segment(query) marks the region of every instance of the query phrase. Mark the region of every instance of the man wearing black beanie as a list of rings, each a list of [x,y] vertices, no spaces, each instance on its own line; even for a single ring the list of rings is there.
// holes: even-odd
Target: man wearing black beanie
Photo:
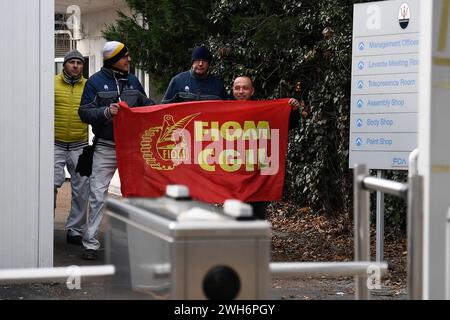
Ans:
[[[66,240],[69,244],[81,245],[82,235],[85,229],[89,190],[89,183],[88,178],[80,175],[76,172],[79,157],[82,152],[84,147],[88,145],[88,128],[87,124],[83,123],[78,115],[78,110],[81,98],[86,82],[83,76],[84,56],[76,49],[67,53],[64,58],[63,69],[61,73],[55,76],[54,89],[54,194],[54,208],[56,208],[56,203],[58,190],[65,181],[65,166],[70,175],[71,195],[71,204],[65,227],[67,231]]]
[[[208,73],[209,67],[212,61],[212,56],[209,50],[204,46],[198,46],[193,49],[191,60],[191,70],[183,72],[172,78],[162,100],[162,103],[170,103],[191,101],[212,100],[227,100],[228,98],[223,82],[218,78]]]

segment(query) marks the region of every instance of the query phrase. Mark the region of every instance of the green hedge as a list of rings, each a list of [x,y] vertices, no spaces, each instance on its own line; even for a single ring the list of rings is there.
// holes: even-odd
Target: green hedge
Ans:
[[[215,56],[211,69],[224,80],[230,93],[233,79],[237,76],[245,74],[254,77],[257,98],[264,99],[295,97],[301,101],[307,114],[300,128],[290,134],[285,193],[285,200],[294,206],[308,206],[317,212],[335,214],[352,212],[352,173],[348,166],[352,35],[353,3],[370,1],[332,0],[319,0],[253,1],[247,0],[195,1],[148,1],[126,0],[136,15],[131,19],[122,15],[115,26],[108,26],[104,33],[107,38],[125,41],[133,53],[134,62],[151,74],[158,88],[163,92],[172,76],[190,67],[190,51],[195,43],[206,43]],[[386,210],[389,214],[387,224],[397,226],[405,223],[399,212],[404,205],[395,200],[387,200]]]

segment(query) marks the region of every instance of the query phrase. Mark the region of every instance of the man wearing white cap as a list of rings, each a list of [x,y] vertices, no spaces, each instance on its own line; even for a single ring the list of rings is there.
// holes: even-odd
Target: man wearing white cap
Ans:
[[[131,58],[127,48],[122,42],[110,41],[105,44],[103,51],[104,67],[87,81],[81,100],[81,105],[78,112],[83,122],[91,124],[95,138],[95,147],[92,168],[92,173],[90,177],[90,189],[89,200],[90,210],[87,229],[84,234],[82,242],[85,249],[82,258],[88,260],[95,260],[98,256],[97,252],[100,247],[100,243],[97,239],[98,230],[102,220],[106,198],[110,182],[117,168],[112,118],[118,114],[119,110],[118,102],[125,101],[130,107],[154,105],[153,101],[147,97],[142,86],[136,77],[128,72]]]

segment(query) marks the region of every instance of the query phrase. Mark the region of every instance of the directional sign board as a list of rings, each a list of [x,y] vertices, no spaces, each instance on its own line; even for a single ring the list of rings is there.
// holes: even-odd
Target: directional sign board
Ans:
[[[371,169],[388,169],[403,170],[408,168],[408,154],[417,147],[419,72],[420,59],[419,55],[420,21],[420,11],[419,0],[401,1],[382,1],[354,5],[352,74],[350,143],[349,164],[351,169],[356,164],[365,164]]]

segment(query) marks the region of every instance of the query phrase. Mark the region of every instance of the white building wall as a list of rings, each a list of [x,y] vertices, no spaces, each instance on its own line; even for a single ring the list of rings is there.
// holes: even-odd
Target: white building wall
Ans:
[[[2,153],[0,160],[0,268],[51,267],[53,263],[53,79],[54,67],[53,63],[54,49],[53,35],[54,23],[54,5],[52,0],[17,0],[15,1],[0,1],[0,10],[3,14],[0,23],[0,30],[8,30],[2,34],[0,68],[0,95],[2,99],[2,112],[0,118],[0,149]]]
[[[78,41],[77,48],[83,55],[88,56],[91,62],[90,67],[90,76],[101,69],[103,62],[101,52],[106,41],[101,34],[106,25],[114,24],[118,17],[117,13],[118,9],[128,15],[132,14],[127,6],[120,5],[122,6],[111,6],[111,8],[102,10],[98,12],[85,13],[81,12],[81,20],[83,36],[82,40]]]
[[[450,117],[449,101],[450,97],[450,6],[448,0],[427,0],[423,1],[421,37],[421,76],[421,88],[419,118],[419,169],[424,178],[424,269],[423,286],[425,299],[445,299],[450,285],[450,279],[446,278],[450,265],[446,265],[446,257],[449,253],[450,243],[446,242],[446,218],[450,205],[449,191],[450,187],[450,129],[448,124]]]

